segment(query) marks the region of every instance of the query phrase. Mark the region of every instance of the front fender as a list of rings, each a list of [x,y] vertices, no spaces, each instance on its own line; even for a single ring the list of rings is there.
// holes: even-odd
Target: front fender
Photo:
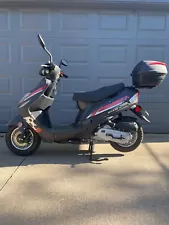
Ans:
[[[16,116],[11,120],[8,122],[8,127],[14,126],[18,126],[18,123],[21,122],[25,125],[23,126],[27,126],[27,124],[23,118],[22,116],[18,115]]]

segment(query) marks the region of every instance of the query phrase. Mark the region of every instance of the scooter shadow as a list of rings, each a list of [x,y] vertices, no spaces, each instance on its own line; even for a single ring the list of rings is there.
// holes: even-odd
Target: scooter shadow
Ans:
[[[56,164],[66,164],[73,165],[70,167],[75,167],[75,165],[82,164],[90,163],[95,164],[101,164],[101,162],[106,160],[110,158],[113,158],[125,156],[122,154],[112,154],[100,153],[102,154],[97,153],[97,151],[93,153],[93,160],[91,161],[89,157],[89,155],[90,155],[88,150],[79,150],[79,146],[73,147],[73,149],[67,149],[57,148],[57,150],[53,148],[49,148],[47,149],[44,145],[44,147],[38,150],[34,155],[27,157],[27,163],[30,159],[31,161],[31,163],[40,164],[44,163],[47,164],[51,164],[49,163]]]

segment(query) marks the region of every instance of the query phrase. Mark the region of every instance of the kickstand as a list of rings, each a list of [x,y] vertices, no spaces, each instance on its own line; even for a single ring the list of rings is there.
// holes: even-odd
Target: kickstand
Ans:
[[[95,142],[91,141],[89,143],[89,150],[88,148],[90,155],[89,157],[90,161],[106,161],[109,159],[107,158],[100,159],[98,158],[99,159],[94,159],[93,157],[94,147],[94,143]]]

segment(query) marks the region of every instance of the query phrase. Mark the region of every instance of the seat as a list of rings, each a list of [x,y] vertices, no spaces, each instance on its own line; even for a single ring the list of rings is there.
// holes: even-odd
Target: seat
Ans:
[[[73,100],[77,101],[88,102],[97,102],[109,97],[113,96],[114,95],[118,92],[124,89],[125,87],[124,83],[120,83],[113,85],[109,86],[105,86],[96,90],[87,92],[75,93],[74,92],[73,99]]]

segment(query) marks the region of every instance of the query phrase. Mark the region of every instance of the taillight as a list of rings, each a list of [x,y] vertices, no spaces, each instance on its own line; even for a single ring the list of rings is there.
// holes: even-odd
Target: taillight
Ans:
[[[134,110],[135,110],[135,112],[139,113],[141,111],[141,107],[140,106],[136,106]]]

